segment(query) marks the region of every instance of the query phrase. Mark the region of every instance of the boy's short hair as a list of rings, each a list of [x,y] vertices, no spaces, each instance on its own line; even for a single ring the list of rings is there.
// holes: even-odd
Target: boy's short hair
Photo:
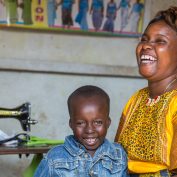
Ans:
[[[69,96],[67,101],[69,113],[71,116],[71,103],[74,98],[79,97],[86,97],[84,98],[95,96],[99,96],[104,99],[105,99],[106,104],[107,104],[108,109],[108,113],[109,115],[110,107],[110,99],[107,93],[102,89],[96,86],[90,85],[86,85],[81,87],[80,87],[77,89]]]

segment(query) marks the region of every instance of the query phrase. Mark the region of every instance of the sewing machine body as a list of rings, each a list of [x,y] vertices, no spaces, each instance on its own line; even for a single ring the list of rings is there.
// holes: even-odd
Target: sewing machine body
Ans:
[[[21,125],[23,130],[29,132],[30,130],[31,124],[36,124],[37,122],[36,120],[32,120],[31,117],[31,104],[27,102],[27,103],[22,104],[22,105],[15,108],[1,108],[0,106],[0,119],[9,118],[14,118],[20,121]]]

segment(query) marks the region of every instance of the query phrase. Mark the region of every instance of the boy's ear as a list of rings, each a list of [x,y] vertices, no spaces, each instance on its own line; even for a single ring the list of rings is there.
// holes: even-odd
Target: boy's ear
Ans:
[[[71,117],[69,120],[69,125],[71,129],[72,129]]]
[[[112,118],[108,117],[107,126],[108,129],[111,123],[111,119]]]

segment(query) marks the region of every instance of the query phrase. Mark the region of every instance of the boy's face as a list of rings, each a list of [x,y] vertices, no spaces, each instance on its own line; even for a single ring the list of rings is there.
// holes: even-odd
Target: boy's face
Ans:
[[[71,104],[71,111],[70,126],[73,131],[75,138],[86,148],[89,153],[93,156],[97,148],[102,144],[107,133],[107,130],[109,126],[111,121],[109,117],[109,112],[107,104],[105,99],[101,98],[101,96],[95,96],[93,97],[88,98],[80,97],[74,98],[74,99]]]

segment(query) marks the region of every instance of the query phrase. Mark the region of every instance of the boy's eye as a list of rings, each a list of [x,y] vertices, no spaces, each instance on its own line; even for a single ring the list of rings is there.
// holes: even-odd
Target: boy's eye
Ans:
[[[97,120],[93,122],[95,123],[93,124],[98,125],[102,125],[103,123],[101,120]]]
[[[84,121],[80,121],[75,123],[79,126],[84,126],[85,124],[85,122]]]

